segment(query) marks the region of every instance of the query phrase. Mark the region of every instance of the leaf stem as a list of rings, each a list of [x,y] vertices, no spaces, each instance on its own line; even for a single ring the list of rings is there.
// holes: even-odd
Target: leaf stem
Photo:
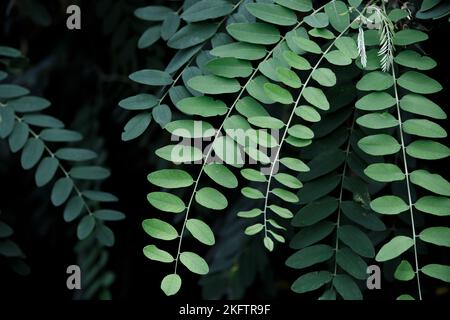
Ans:
[[[72,181],[73,187],[76,193],[83,203],[83,205],[86,209],[89,215],[92,215],[93,213],[79,188],[68,172],[58,159],[58,166],[61,171],[65,176],[65,177],[70,179]],[[38,139],[42,141],[44,145],[44,148],[49,155],[53,158],[57,158],[56,156],[47,145],[34,130],[29,127],[28,126],[28,130],[31,135],[36,139]],[[21,122],[24,120],[16,115],[15,114],[16,121]]]
[[[391,62],[392,74],[394,82],[394,89],[396,102],[396,106],[398,119],[398,125],[401,143],[404,171],[406,182],[407,191],[408,199],[408,203],[410,214],[410,218],[412,229],[412,235],[414,252],[415,264],[415,270],[417,282],[418,290],[419,300],[422,300],[422,294],[421,290],[420,277],[417,247],[416,239],[415,222],[413,210],[413,205],[410,186],[409,173],[406,154],[406,150],[403,132],[403,125],[399,102],[399,98],[397,84],[397,80],[394,65],[395,64]]]

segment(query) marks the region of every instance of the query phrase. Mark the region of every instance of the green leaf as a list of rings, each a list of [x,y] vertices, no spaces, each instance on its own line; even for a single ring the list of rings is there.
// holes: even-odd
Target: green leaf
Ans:
[[[423,96],[415,94],[408,94],[403,96],[400,102],[400,107],[405,111],[416,114],[427,116],[436,119],[446,119],[447,117],[445,112],[436,104],[432,101]]]
[[[400,76],[397,81],[399,85],[403,88],[415,93],[424,94],[430,94],[438,92],[443,89],[442,85],[435,80],[431,78],[424,74],[414,71],[408,71]]]
[[[78,162],[91,160],[92,160],[98,157],[96,153],[92,151],[87,149],[73,148],[60,148],[62,149],[58,149],[55,153],[55,156],[61,160]]]
[[[148,194],[147,199],[151,205],[160,210],[166,212],[176,213],[180,213],[184,211],[186,207],[182,199],[175,195],[169,193],[163,192],[153,192]]]
[[[333,279],[333,285],[337,292],[346,300],[361,300],[363,299],[362,294],[359,288],[353,280],[349,276],[345,275],[336,275]]]
[[[302,161],[298,159],[286,157],[287,158],[284,158],[280,159],[280,163],[281,163],[288,168],[295,171],[302,172],[307,172],[310,170],[308,166]]]
[[[343,32],[350,24],[349,10],[348,10],[347,6],[344,2],[340,1],[333,1],[325,5],[325,12],[329,18],[330,23],[333,27],[333,28],[339,32]]]
[[[281,120],[268,116],[260,116],[256,117],[251,117],[248,119],[249,123],[256,126],[261,128],[276,129],[280,129],[284,127],[285,125]]]
[[[292,67],[298,70],[310,70],[311,66],[308,60],[302,57],[291,51],[288,50],[283,52],[283,57],[286,62]]]
[[[432,192],[437,193],[435,194],[446,196],[450,196],[450,183],[445,179],[441,176],[437,174],[432,174],[425,170],[414,170],[410,175],[410,179],[412,183]]]
[[[119,106],[124,109],[129,110],[147,110],[152,108],[158,104],[158,100],[155,96],[148,94],[138,94],[140,95],[133,96],[125,99],[119,102]]]
[[[278,85],[270,83],[266,83],[265,85],[264,83],[264,89],[265,93],[271,100],[284,104],[290,104],[294,102],[292,96],[289,91],[283,88]]]
[[[166,71],[170,73],[174,73],[178,71],[182,66],[189,62],[192,57],[199,52],[199,51],[202,47],[201,43],[199,45],[192,47],[180,50],[175,54],[167,66],[165,70]]]
[[[275,195],[284,201],[291,203],[297,203],[299,200],[298,196],[290,191],[279,188],[275,188],[271,190],[271,193]]]
[[[241,189],[241,193],[246,197],[250,199],[263,199],[264,197],[263,193],[259,190],[254,188],[249,187],[245,187]]]
[[[333,223],[327,221],[323,221],[306,228],[302,228],[292,239],[290,243],[290,247],[294,249],[301,249],[305,247],[309,246],[323,239],[332,233],[335,227]]]
[[[242,172],[241,173],[244,178],[250,181],[257,182],[266,182],[267,180],[265,176],[265,175],[262,174],[262,172],[254,169],[244,169],[240,171]]]
[[[410,29],[406,29],[398,31],[394,35],[393,42],[395,45],[404,46],[413,44],[424,41],[428,39],[428,35],[425,33],[421,31]]]
[[[400,198],[396,196],[383,196],[371,201],[370,205],[371,209],[380,214],[393,215],[399,214],[409,209],[409,206]]]
[[[374,71],[364,75],[356,84],[357,89],[363,91],[383,91],[393,86],[394,82],[391,74],[378,71]]]
[[[307,12],[312,10],[313,8],[311,0],[275,0],[275,2],[287,8],[289,8],[296,11],[303,12]]]
[[[288,26],[293,25],[297,23],[297,17],[295,13],[288,9],[284,7],[275,4],[265,3],[250,3],[246,5],[246,9],[254,16],[259,19],[269,23],[284,26]]]
[[[215,35],[219,24],[205,22],[198,23],[188,24],[175,33],[169,40],[167,44],[170,48],[177,49],[186,49],[197,45],[203,43],[210,38]],[[192,52],[188,52],[191,56]]]
[[[297,46],[302,50],[308,52],[316,54],[321,54],[322,52],[321,48],[313,41],[302,37],[294,37],[294,41]]]
[[[176,229],[171,225],[161,220],[157,219],[147,219],[142,222],[142,226],[145,232],[152,237],[157,239],[169,241],[178,238],[178,233]]]
[[[320,84],[320,85],[328,87],[333,87],[336,83],[337,81],[335,73],[331,70],[327,68],[317,68],[312,74],[312,78]]]
[[[198,76],[191,78],[188,82],[189,87],[197,91],[207,94],[214,94],[233,93],[239,91],[241,87],[238,81],[234,79],[231,79],[220,77],[213,75],[209,75],[205,76]]]
[[[253,70],[251,63],[247,61],[229,57],[227,58],[216,58],[211,60],[206,64],[206,68],[215,75],[224,77],[228,78],[245,77],[249,77]]]
[[[6,138],[11,134],[14,129],[15,123],[16,123],[15,119],[15,115],[13,110],[7,106],[5,107],[0,107],[0,138],[4,139],[5,138]]]
[[[394,274],[394,278],[401,281],[407,281],[412,280],[415,276],[414,270],[413,269],[410,263],[406,260],[402,260],[401,262],[396,269]]]
[[[281,68],[277,68],[276,73],[277,76],[280,81],[286,85],[292,88],[300,88],[302,84],[300,79],[297,75],[296,73],[289,69],[284,67],[279,67]]]
[[[64,221],[69,222],[71,222],[78,218],[81,214],[85,205],[82,198],[81,198],[77,195],[73,197],[67,202],[67,203],[65,207],[63,215]]]
[[[152,173],[147,176],[148,180],[153,184],[160,187],[165,188],[180,188],[187,187],[193,184],[193,180],[190,174],[183,170],[175,169],[164,169]]]
[[[290,128],[289,127],[288,133],[293,136],[300,139],[310,139],[314,138],[314,133],[312,130],[305,126],[301,125],[295,125]]]
[[[418,140],[411,143],[406,147],[406,151],[409,156],[419,159],[430,160],[435,160],[444,158],[450,156],[450,148],[438,142],[433,141],[429,140]]]
[[[35,138],[30,138],[25,145],[22,152],[21,157],[21,164],[24,169],[27,170],[32,168],[38,163],[42,156],[45,148],[44,144],[41,139]]]
[[[47,100],[39,97],[31,96],[26,96],[28,97],[24,97],[13,100],[8,102],[8,106],[13,109],[17,112],[24,113],[41,111],[49,107],[50,107],[51,103]]]
[[[99,225],[96,229],[96,237],[100,244],[107,247],[111,247],[114,245],[115,241],[115,237],[113,231],[108,227],[104,225]]]
[[[328,17],[326,13],[318,12],[313,12],[312,14],[305,17],[304,18],[304,22],[310,26],[314,28],[324,28],[328,26],[329,25],[329,21]]]
[[[54,185],[52,189],[51,195],[51,199],[52,203],[56,206],[59,206],[66,202],[72,192],[73,188],[73,181],[69,178],[60,178]]]
[[[441,280],[445,282],[450,282],[450,266],[438,264],[429,264],[421,268],[422,273],[423,273],[431,277]]]
[[[182,281],[179,275],[175,274],[170,274],[163,278],[162,282],[161,283],[161,288],[164,293],[168,296],[170,296],[174,295],[179,291],[181,287]]]
[[[357,45],[354,39],[353,38],[344,36],[337,39],[336,38],[335,44],[336,48],[343,54],[347,57],[351,59],[357,59],[359,55]]]
[[[209,53],[214,56],[226,58],[227,57],[240,59],[247,60],[257,60],[261,59],[266,56],[266,51],[264,46],[241,42],[235,42],[213,48]]]
[[[344,55],[341,51],[337,50],[332,50],[328,52],[327,52],[324,57],[330,63],[339,66],[347,66],[351,64],[352,64],[352,59]]]
[[[282,218],[286,219],[290,219],[294,216],[292,212],[289,209],[285,208],[275,205],[271,205],[267,207],[270,209],[275,213]]]
[[[138,48],[141,49],[147,48],[151,46],[159,40],[161,36],[161,26],[157,25],[149,28],[142,34],[138,41]]]
[[[163,22],[161,29],[161,37],[166,41],[170,39],[177,31],[180,25],[180,18],[178,14],[174,12],[175,13],[171,13],[167,14]]]
[[[450,200],[449,198],[433,196],[424,196],[417,201],[414,205],[416,209],[420,211],[438,216],[450,216]]]
[[[358,279],[363,280],[367,280],[367,265],[363,259],[358,255],[354,253],[348,248],[344,247],[339,249],[336,253],[336,262],[341,268],[352,276]]]
[[[45,185],[50,182],[53,178],[58,168],[59,162],[57,159],[50,157],[45,157],[40,163],[36,171],[35,178],[36,184],[39,188]]]
[[[333,174],[326,175],[319,178],[311,181],[305,184],[303,188],[297,193],[300,199],[300,204],[306,204],[312,201],[314,201],[332,192],[338,185],[341,180],[339,176],[333,173]]]
[[[229,110],[223,101],[218,100],[214,100],[213,98],[205,96],[200,96],[198,97],[192,97],[181,100],[177,103],[177,108],[186,114],[193,115],[199,115],[203,117],[211,117],[219,115],[223,115]]]
[[[364,115],[358,118],[356,121],[360,126],[371,129],[382,129],[391,128],[397,126],[398,126],[399,123],[397,119],[389,113],[387,112],[383,112],[385,113],[372,113]]]
[[[231,189],[236,188],[238,185],[238,181],[234,173],[225,166],[221,164],[210,164],[204,167],[205,174],[206,173],[213,181],[222,186]]]
[[[365,137],[358,141],[358,147],[367,154],[377,156],[388,155],[396,153],[400,150],[401,146],[400,145],[395,138],[389,135],[385,134],[376,134],[378,135],[373,135]]]
[[[197,22],[220,17],[225,16],[229,14],[233,11],[233,5],[226,1],[220,0],[202,0],[194,4],[184,11],[180,18],[188,22]]]
[[[227,26],[226,28],[228,32],[231,36],[237,40],[249,43],[258,44],[269,45],[277,43],[280,39],[280,33],[277,28],[269,24],[265,23],[234,23]]]
[[[149,245],[145,247],[144,246],[143,252],[146,257],[151,260],[166,263],[170,263],[174,261],[174,259],[172,255],[166,251],[159,249],[157,246],[153,245]]]
[[[0,238],[7,238],[11,236],[14,232],[12,228],[8,225],[2,222],[0,222]]]
[[[54,117],[40,114],[30,114],[32,115],[27,115],[23,116],[22,120],[28,124],[32,126],[44,127],[55,128],[62,128],[64,127],[64,123]]]
[[[409,119],[403,123],[403,131],[408,134],[415,135],[422,137],[435,138],[443,138],[447,137],[446,130],[439,125],[431,121],[424,119]]]
[[[195,238],[203,244],[211,246],[215,244],[215,238],[213,233],[211,229],[207,224],[200,220],[196,219],[189,219],[186,223],[186,227],[192,235]]]
[[[443,246],[450,247],[450,228],[446,227],[432,227],[424,230],[419,234],[419,238],[423,241],[440,246]]]
[[[320,200],[311,202],[307,205],[302,208],[295,216],[292,221],[292,225],[295,226],[300,227],[312,225],[326,218],[336,211],[338,207],[338,202],[335,198],[327,197]]]
[[[423,56],[416,51],[408,50],[404,50],[397,55],[394,60],[398,64],[411,68],[421,70],[429,70],[434,68],[437,64],[433,59],[427,56]]]
[[[405,10],[401,9],[394,9],[390,11],[388,17],[393,22],[397,22],[408,17],[409,17],[409,12]]]
[[[180,260],[183,265],[189,270],[194,273],[202,275],[208,274],[209,273],[209,269],[208,265],[204,259],[195,253],[191,252],[182,252],[180,255]]]
[[[247,96],[242,99],[241,99],[236,103],[236,107],[237,111],[245,117],[247,118],[256,117],[262,117],[269,116],[269,114],[263,106],[256,101],[256,100],[249,96]]]
[[[172,113],[170,109],[167,105],[160,105],[155,107],[152,111],[152,115],[155,121],[155,122],[159,124],[161,128],[165,128],[167,124],[171,121],[172,117]]]
[[[384,110],[393,106],[396,104],[396,100],[389,94],[385,92],[374,92],[369,94],[368,94],[363,97],[356,102],[356,108],[367,111],[377,111]]]
[[[223,210],[228,206],[228,202],[226,198],[222,193],[215,189],[209,187],[205,187],[196,192],[195,198],[196,202],[205,207],[209,209],[216,210]]]
[[[325,28],[314,28],[310,30],[309,29],[308,34],[313,37],[326,39],[330,40],[335,38],[335,35],[329,30]],[[350,62],[351,64],[351,60],[350,58]]]
[[[346,217],[352,221],[370,230],[377,231],[383,231],[387,228],[382,221],[371,211],[360,205],[360,204],[353,201],[343,201],[341,204],[341,208]]]
[[[83,196],[93,201],[104,202],[117,202],[118,200],[118,198],[112,194],[107,192],[96,191],[92,190],[86,190],[82,192]]]
[[[42,139],[49,142],[77,142],[81,140],[82,140],[82,136],[79,132],[63,129],[46,129],[42,131],[41,132],[39,136]]]
[[[11,84],[0,84],[0,99],[3,99],[7,100],[21,97],[27,95],[31,92],[29,90],[20,86]]]
[[[291,286],[291,290],[297,293],[303,293],[315,290],[330,282],[333,278],[333,276],[330,272],[326,271],[314,271],[316,272],[311,272],[303,275],[298,278]]]
[[[106,209],[102,209],[100,210],[96,210],[93,214],[94,217],[100,220],[107,221],[119,221],[125,219],[125,215],[121,212],[114,210]]]
[[[263,76],[259,76],[250,81],[246,88],[248,93],[254,98],[259,101],[265,104],[271,104],[275,103],[275,101],[271,99],[266,95],[264,85],[269,82],[268,79]]]
[[[367,176],[372,179],[379,182],[386,182],[401,181],[405,179],[405,175],[397,165],[391,164],[380,163],[376,163],[368,166],[364,171]]]
[[[252,218],[260,216],[263,212],[262,210],[258,209],[251,209],[253,210],[245,211],[240,211],[237,215],[238,217],[245,218]]]
[[[150,113],[140,113],[132,118],[128,121],[124,128],[124,132],[122,133],[121,138],[124,141],[129,141],[134,139],[142,135],[151,123],[152,117]]]
[[[307,102],[321,110],[325,110],[325,111],[330,109],[330,105],[327,98],[321,89],[313,87],[308,87],[304,89],[303,94],[304,97]]]
[[[352,249],[356,253],[364,257],[371,258],[375,256],[375,251],[372,243],[368,236],[364,233],[358,228],[352,225],[345,225],[340,227],[339,232],[339,239]]]
[[[302,187],[303,185],[297,178],[288,174],[284,173],[279,173],[274,176],[275,180],[287,187],[289,188],[298,189]]]
[[[164,20],[166,15],[172,12],[173,12],[172,9],[162,6],[145,6],[147,7],[138,8],[134,13],[137,18],[148,21],[162,21]]]
[[[268,237],[265,237],[263,241],[266,248],[268,250],[271,252],[272,252],[274,248],[274,244],[273,240]]]
[[[264,227],[262,224],[258,223],[258,224],[253,225],[246,228],[244,232],[246,235],[251,236],[255,235],[262,231]]]
[[[405,294],[400,295],[399,298],[398,296],[396,300],[415,300],[411,295]]]
[[[382,246],[375,258],[377,262],[382,262],[390,260],[395,258],[399,256],[410,248],[414,245],[414,240],[409,237],[405,236],[396,236],[388,242]]]
[[[169,73],[162,71],[158,70],[144,69],[146,70],[141,70],[133,73],[129,76],[130,80],[134,81],[141,84],[153,86],[161,86],[168,85],[172,84],[173,80]]]
[[[85,166],[81,167],[76,167],[72,168],[69,172],[69,175],[73,178],[77,179],[90,180],[103,180],[109,177],[110,175],[110,171],[102,167],[96,166]]]
[[[95,218],[91,215],[85,215],[80,221],[77,227],[77,235],[78,239],[83,240],[90,236],[94,230],[96,223],[96,222]]]
[[[295,253],[289,257],[286,261],[286,265],[291,268],[300,269],[308,267],[322,262],[327,261],[332,257],[334,253],[333,248],[327,245],[323,245],[319,244],[305,248]]]
[[[14,48],[4,46],[0,46],[0,56],[4,56],[10,58],[18,58],[22,57],[22,52]]]

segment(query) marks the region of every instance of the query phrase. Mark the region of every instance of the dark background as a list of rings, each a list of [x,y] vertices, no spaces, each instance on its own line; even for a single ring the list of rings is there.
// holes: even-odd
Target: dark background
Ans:
[[[112,224],[116,237],[116,245],[112,248],[108,268],[116,273],[116,281],[112,288],[112,297],[118,299],[138,299],[163,298],[158,284],[167,269],[165,265],[151,262],[140,253],[149,240],[141,228],[142,220],[152,215],[152,208],[145,199],[151,188],[146,177],[155,167],[153,152],[162,132],[155,124],[142,139],[126,143],[120,140],[122,129],[129,116],[117,106],[118,101],[139,91],[126,76],[134,71],[145,68],[163,68],[173,54],[162,43],[146,50],[137,50],[137,41],[146,26],[132,15],[135,9],[158,1],[131,0],[69,1],[59,0],[41,1],[49,15],[41,15],[36,0],[17,1],[11,12],[6,13],[11,1],[1,0],[0,5],[0,45],[8,45],[22,50],[29,59],[30,67],[24,77],[33,94],[44,96],[53,103],[48,113],[62,119],[67,127],[80,131],[85,135],[86,146],[103,151],[104,165],[112,170],[112,176],[102,185],[102,189],[116,194],[120,200],[116,208],[127,214],[127,220]],[[77,263],[73,249],[76,241],[74,224],[69,225],[62,220],[62,208],[54,208],[49,201],[49,188],[36,189],[32,172],[25,172],[20,166],[19,155],[10,154],[5,142],[0,142],[0,203],[1,217],[15,229],[14,239],[26,254],[31,274],[25,277],[0,268],[0,294],[12,298],[71,299],[72,293],[66,289],[66,266]],[[270,298],[276,293],[277,297],[298,297],[290,292],[289,287],[297,273],[283,265],[291,250],[286,246],[270,256],[272,273],[277,276],[265,284],[258,283],[252,286],[245,296],[249,298]],[[449,76],[448,21],[442,19],[438,22],[427,22],[430,38],[423,47],[438,63],[438,67],[429,74],[448,88]],[[66,7],[71,4],[80,4],[82,11],[82,31],[69,31],[66,27]],[[183,289],[178,297],[194,299],[201,297],[196,275],[183,277]],[[436,100],[445,110],[449,101],[446,89]],[[442,161],[441,175],[450,176],[447,162]],[[386,291],[369,293],[372,298],[386,295]],[[172,0],[175,9],[180,3]]]

